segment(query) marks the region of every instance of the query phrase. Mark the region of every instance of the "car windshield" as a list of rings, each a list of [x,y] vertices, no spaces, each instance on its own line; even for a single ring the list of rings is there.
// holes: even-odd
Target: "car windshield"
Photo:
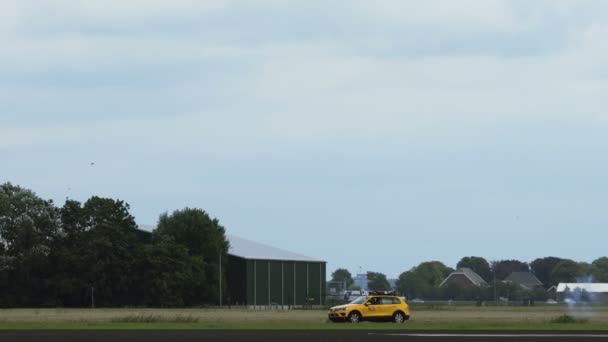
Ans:
[[[367,296],[362,296],[358,297],[351,302],[349,303],[352,304],[362,304],[367,298]]]

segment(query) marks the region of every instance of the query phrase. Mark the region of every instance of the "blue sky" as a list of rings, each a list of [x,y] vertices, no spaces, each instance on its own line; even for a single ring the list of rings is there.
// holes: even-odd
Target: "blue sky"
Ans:
[[[588,262],[606,253],[608,213],[608,134],[608,4],[600,1],[184,1],[32,1],[4,0],[0,4],[0,180],[19,184],[61,204],[66,197],[84,201],[93,194],[127,200],[138,222],[153,225],[161,213],[189,206],[203,208],[222,222],[229,233],[327,260],[329,272],[339,267],[385,272],[391,278],[425,260],[440,260],[453,267],[462,256],[477,255],[490,259],[515,258],[527,261],[550,254]]]

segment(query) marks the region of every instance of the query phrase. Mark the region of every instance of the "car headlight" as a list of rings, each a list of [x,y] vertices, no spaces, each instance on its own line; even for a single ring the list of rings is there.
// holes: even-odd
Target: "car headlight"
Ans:
[[[337,308],[333,310],[335,311],[333,312],[344,311],[346,310],[346,308]]]

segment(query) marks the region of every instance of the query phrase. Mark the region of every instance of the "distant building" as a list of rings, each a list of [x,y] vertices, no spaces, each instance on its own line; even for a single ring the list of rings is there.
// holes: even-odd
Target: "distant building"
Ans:
[[[533,274],[530,272],[514,272],[505,279],[506,282],[510,282],[521,286],[527,289],[533,289],[537,287],[543,286],[542,282]]]
[[[397,279],[388,279],[389,284],[391,289],[395,289],[396,287]]]
[[[477,288],[486,286],[488,284],[475,272],[469,268],[460,268],[453,272],[441,283],[439,287],[447,286],[451,284],[455,284],[463,288]]]
[[[231,235],[226,235],[230,244],[226,269],[227,292],[224,296],[230,296],[230,303],[252,306],[252,307],[278,305],[282,306],[323,305],[326,297],[326,261],[312,258],[281,249]]]
[[[285,250],[227,234],[226,237],[230,245],[225,266],[225,289],[222,293],[222,305],[240,305],[252,307],[273,306],[284,306],[325,305],[326,293],[326,261],[301,255]],[[149,241],[151,237],[151,232],[156,227],[140,225],[136,234],[144,241]]]
[[[608,283],[560,283],[556,288],[558,302],[588,302],[608,304]]]
[[[368,284],[367,273],[362,273],[364,274],[357,274],[353,280],[354,280],[354,285],[360,288],[361,289],[366,289],[368,288]]]

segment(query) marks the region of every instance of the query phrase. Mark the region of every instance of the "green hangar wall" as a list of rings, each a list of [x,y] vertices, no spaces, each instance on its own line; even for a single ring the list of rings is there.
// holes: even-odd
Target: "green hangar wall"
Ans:
[[[226,268],[227,291],[225,301],[232,305],[263,306],[279,305],[284,306],[324,305],[326,294],[326,262],[233,236],[227,235],[230,242],[229,257]]]

